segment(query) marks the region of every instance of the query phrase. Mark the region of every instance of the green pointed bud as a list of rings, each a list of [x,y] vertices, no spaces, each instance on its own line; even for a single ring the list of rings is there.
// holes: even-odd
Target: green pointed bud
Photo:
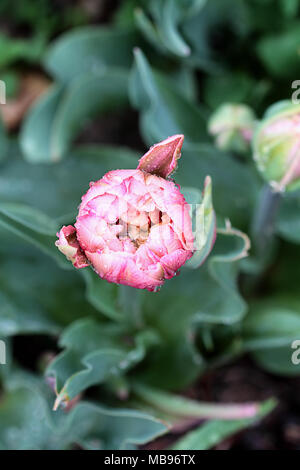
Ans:
[[[232,104],[228,103],[222,105],[214,112],[209,121],[208,130],[211,135],[215,137],[215,144],[220,150],[233,151],[240,153],[244,153],[248,151],[250,146],[250,142],[253,134],[255,123],[255,116],[252,110],[248,106],[241,104]]]
[[[268,109],[263,119],[257,129],[254,136],[253,141],[254,158],[258,168],[264,179],[277,191],[294,190],[300,188],[300,105],[293,104],[289,101],[284,101],[275,104]]]

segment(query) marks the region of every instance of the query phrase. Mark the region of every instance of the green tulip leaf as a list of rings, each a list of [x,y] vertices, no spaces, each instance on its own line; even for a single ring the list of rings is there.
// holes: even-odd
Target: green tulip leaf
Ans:
[[[123,374],[144,358],[146,348],[157,341],[155,336],[147,330],[139,334],[133,347],[128,346],[128,334],[122,325],[102,324],[89,319],[84,319],[73,324],[64,331],[59,344],[66,349],[50,364],[46,374],[55,377],[57,396],[55,408],[63,401],[67,402],[92,385],[100,384],[111,380],[116,376]]]
[[[127,103],[127,72],[122,69],[110,69],[101,73],[91,73],[73,80],[69,86],[65,89],[60,86],[55,87],[34,106],[26,118],[22,130],[20,140],[22,149],[27,160],[32,163],[48,163],[60,161],[66,154],[73,140],[86,121],[96,115],[118,107],[124,107]]]
[[[267,71],[272,75],[279,78],[287,78],[296,76],[299,65],[299,58],[298,51],[300,38],[299,27],[299,22],[292,22],[286,31],[279,32],[275,34],[266,35],[258,42],[257,49],[258,56],[259,56]]]
[[[43,383],[35,377],[19,371],[11,376],[6,386],[6,391],[2,397],[0,408],[0,419],[2,425],[0,429],[0,448],[8,450],[69,450],[79,446],[84,449],[97,450],[135,449],[137,445],[144,444],[167,432],[167,426],[159,420],[149,414],[131,409],[111,409],[95,403],[83,401],[78,404],[67,413],[63,410],[51,411],[52,393]]]
[[[39,210],[26,205],[13,203],[0,203],[0,226],[8,230],[34,245],[45,253],[55,258],[60,265],[66,266],[66,262],[60,257],[54,244],[56,239],[55,233],[58,229],[58,225]]]
[[[48,257],[35,250],[28,244],[24,243],[12,233],[1,229],[0,234],[1,243],[0,256],[1,268],[0,279],[0,334],[6,337],[21,334],[43,334],[56,335],[61,332],[63,327],[84,315],[97,316],[99,315],[86,300],[85,295],[84,283],[74,270],[67,271],[60,268]]]
[[[135,16],[137,25],[146,38],[156,47],[163,52],[170,52],[180,57],[184,57],[190,55],[190,48],[181,35],[179,29],[179,25],[188,17],[197,13],[204,5],[206,0],[197,0],[189,1],[181,0],[177,1],[173,0],[155,0],[147,5],[155,21],[155,24],[152,23],[143,9],[136,9]]]
[[[300,371],[300,363],[291,361],[294,352],[293,345],[300,337],[300,304],[297,298],[294,299],[289,296],[284,296],[261,301],[250,304],[250,312],[244,322],[243,331],[244,343],[243,348],[251,352],[254,358],[260,366],[273,373],[290,376],[299,375]]]
[[[206,450],[210,449],[236,433],[241,431],[244,429],[257,423],[271,412],[276,405],[275,400],[271,399],[262,403],[257,414],[254,418],[231,420],[226,421],[218,420],[213,420],[208,422],[188,433],[180,439],[172,446],[172,450],[180,451],[181,450]]]
[[[128,30],[89,26],[76,29],[61,36],[55,41],[51,45],[46,55],[44,63],[47,70],[51,74],[57,79],[63,82],[70,82],[80,75],[101,74],[109,71],[110,67],[120,67],[124,69],[128,69],[132,62],[132,53],[133,47],[137,45],[137,39],[135,33]]]
[[[163,75],[154,73],[142,51],[136,49],[135,54],[135,64],[131,74],[129,86],[129,92],[132,104],[136,108],[140,110],[140,126],[142,134],[146,141],[149,145],[162,140],[171,135],[180,133],[185,135],[186,142],[196,142],[208,140],[205,121],[206,113],[200,108],[191,103],[186,97],[178,92],[177,88],[173,86]]]
[[[277,232],[281,237],[290,242],[300,244],[300,191],[294,191],[296,192],[287,193],[281,201],[279,212],[276,222],[276,228]]]
[[[203,195],[199,194],[197,201],[192,206],[192,220],[195,225],[194,231],[195,235],[195,245],[196,251],[192,258],[186,263],[186,266],[195,269],[199,268],[209,254],[214,244],[216,233],[216,219],[213,207],[212,198],[212,185],[210,177],[207,177],[204,184]],[[185,201],[191,203],[188,194]]]

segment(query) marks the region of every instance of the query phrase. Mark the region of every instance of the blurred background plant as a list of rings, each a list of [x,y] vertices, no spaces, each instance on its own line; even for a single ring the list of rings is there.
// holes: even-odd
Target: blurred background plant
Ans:
[[[0,151],[0,337],[7,344],[7,365],[0,365],[0,448],[60,449],[81,447],[90,449],[158,448],[194,449],[217,448],[268,449],[300,447],[300,366],[291,362],[293,340],[300,340],[300,308],[298,268],[300,233],[300,190],[274,193],[269,177],[253,157],[262,146],[258,129],[264,129],[269,115],[260,123],[265,110],[274,102],[291,98],[293,81],[298,79],[300,35],[299,2],[295,0],[86,0],[74,1],[26,0],[11,8],[11,1],[0,2],[0,78],[6,84],[6,104],[1,105]],[[134,168],[147,147],[175,133],[186,134],[182,157],[176,177],[189,202],[200,202],[203,180],[208,173],[213,180],[213,199],[218,221],[217,244],[204,266],[197,270],[192,261],[156,295],[106,283],[88,269],[75,273],[53,245],[61,223],[73,222],[80,199],[91,180],[99,179],[109,169]],[[281,164],[285,154],[280,146],[275,149]],[[268,418],[254,427],[265,414]]]

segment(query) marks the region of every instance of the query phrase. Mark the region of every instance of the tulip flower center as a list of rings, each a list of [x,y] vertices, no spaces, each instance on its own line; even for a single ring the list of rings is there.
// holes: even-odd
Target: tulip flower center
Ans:
[[[152,227],[161,225],[166,224],[170,222],[169,216],[164,212],[157,210],[150,212],[145,211],[137,212],[136,216],[132,218],[126,216],[124,221],[121,217],[116,221],[115,225],[122,227],[118,233],[117,238],[121,240],[129,239],[137,249],[146,242],[149,236]]]

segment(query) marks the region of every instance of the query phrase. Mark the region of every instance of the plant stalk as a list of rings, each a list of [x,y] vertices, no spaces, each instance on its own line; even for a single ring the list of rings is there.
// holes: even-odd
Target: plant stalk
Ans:
[[[264,256],[269,250],[270,246],[275,230],[275,223],[281,198],[281,192],[275,191],[268,185],[265,185],[262,191],[254,218],[252,228],[252,232],[254,247],[258,256]]]

